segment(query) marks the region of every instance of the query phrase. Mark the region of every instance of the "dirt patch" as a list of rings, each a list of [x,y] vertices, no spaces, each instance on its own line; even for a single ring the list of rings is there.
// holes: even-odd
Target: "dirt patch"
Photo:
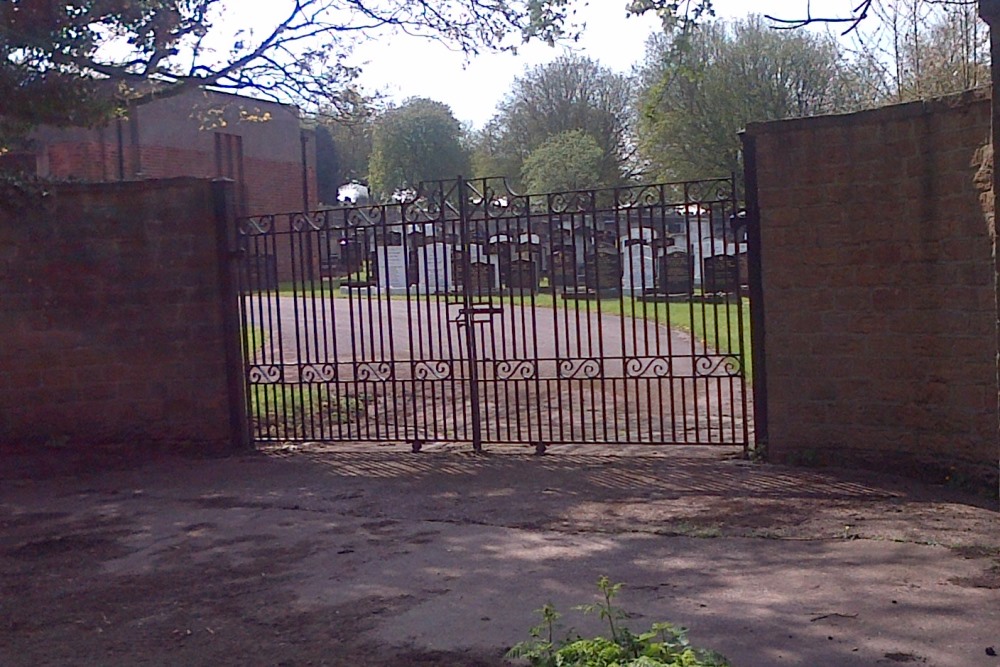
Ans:
[[[999,553],[997,513],[939,489],[870,475],[823,473],[709,458],[649,457],[628,460],[587,454],[542,457],[387,452],[299,453],[282,458],[253,456],[225,461],[182,461],[80,477],[2,485],[0,506],[0,664],[12,667],[46,665],[442,665],[472,667],[503,665],[503,649],[527,637],[534,609],[550,595],[563,611],[592,598],[595,576],[606,573],[626,581],[627,608],[641,612],[641,621],[673,620],[705,633],[696,640],[730,655],[740,667],[812,664],[859,666],[913,662],[962,667],[973,659],[936,644],[936,633],[908,632],[932,622],[969,623],[939,634],[968,636],[978,658],[995,637]]]
[[[46,664],[113,665],[344,665],[449,665],[480,667],[497,663],[495,658],[437,651],[388,651],[375,647],[364,636],[380,616],[403,611],[415,602],[411,596],[388,598],[373,596],[342,605],[300,609],[280,585],[287,567],[307,555],[313,545],[275,546],[261,536],[212,541],[202,546],[190,541],[162,549],[153,572],[139,576],[107,577],[104,564],[131,552],[124,537],[135,534],[136,526],[120,525],[113,529],[74,532],[24,541],[0,553],[0,567],[6,574],[0,582],[0,663],[12,667]],[[185,525],[185,532],[211,530],[211,523]],[[199,557],[207,551],[215,555],[207,561]]]

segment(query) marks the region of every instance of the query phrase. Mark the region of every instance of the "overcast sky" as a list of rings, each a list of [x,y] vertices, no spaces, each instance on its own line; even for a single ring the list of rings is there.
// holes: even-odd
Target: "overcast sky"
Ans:
[[[451,52],[441,44],[406,36],[393,37],[390,44],[367,44],[356,52],[359,59],[365,61],[363,81],[368,92],[381,91],[397,102],[412,96],[427,97],[449,104],[458,120],[480,127],[489,119],[515,77],[523,73],[525,67],[546,63],[567,52],[574,51],[598,60],[611,69],[626,72],[643,59],[646,38],[660,25],[654,16],[626,17],[626,0],[592,0],[578,14],[586,26],[579,44],[551,48],[542,44],[530,44],[516,54],[489,54],[478,56],[464,67],[462,54]],[[795,18],[805,15],[808,0],[715,0],[717,15],[728,17],[742,16],[750,12]],[[811,0],[813,15],[848,15],[858,0]]]

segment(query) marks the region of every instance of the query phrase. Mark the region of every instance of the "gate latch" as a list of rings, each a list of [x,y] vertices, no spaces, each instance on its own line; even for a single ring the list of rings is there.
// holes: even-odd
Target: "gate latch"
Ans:
[[[464,326],[468,322],[480,324],[490,321],[494,315],[502,314],[504,309],[500,306],[495,306],[491,304],[475,304],[467,308],[461,308],[458,312],[457,317],[451,321],[459,326]]]

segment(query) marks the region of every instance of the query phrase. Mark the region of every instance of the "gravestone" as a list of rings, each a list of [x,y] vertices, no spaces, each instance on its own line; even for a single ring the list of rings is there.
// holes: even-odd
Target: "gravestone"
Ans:
[[[577,277],[577,267],[576,254],[572,246],[565,246],[554,249],[552,257],[550,281],[553,286],[558,287],[576,287],[578,282]]]
[[[470,293],[477,294],[483,294],[490,293],[498,288],[499,282],[499,261],[497,256],[488,254],[483,246],[476,244],[469,246],[469,261]],[[452,276],[451,282],[454,289],[461,290],[464,286],[465,277],[464,254],[461,248],[455,248],[451,256],[452,262],[451,266]]]
[[[424,245],[416,250],[418,255],[417,276],[417,288],[420,293],[431,294],[448,292],[454,286],[452,246],[447,243],[432,242]]]
[[[385,266],[385,271],[379,271],[380,278],[378,286],[391,292],[405,292],[407,285],[407,257],[406,248],[400,245],[376,247],[375,260],[379,267]]]
[[[737,258],[733,255],[719,254],[704,259],[702,288],[706,294],[733,293],[737,291],[739,283],[739,270]]]
[[[490,238],[487,247],[487,252],[496,257],[499,267],[501,283],[507,284],[510,270],[510,266],[513,255],[514,242],[507,234],[499,234]]]
[[[493,264],[482,262],[472,262],[469,267],[470,283],[470,288],[469,292],[472,294],[491,294],[497,289],[495,272]],[[461,279],[454,281],[458,284],[465,284]]]
[[[739,272],[740,284],[743,288],[748,288],[749,284],[748,251],[744,250],[737,255]]]
[[[657,291],[656,274],[655,250],[648,244],[627,239],[623,239],[623,254],[625,269],[622,276],[622,287],[624,294],[639,296]]]
[[[506,284],[509,289],[516,291],[524,291],[533,292],[537,290],[539,286],[539,277],[538,264],[533,258],[533,254],[526,254],[511,261],[509,268]]]
[[[585,284],[588,290],[594,291],[617,290],[621,287],[622,271],[622,261],[621,256],[615,244],[600,240],[596,245],[595,252],[587,258],[585,269]]]
[[[689,295],[693,293],[694,279],[694,267],[692,263],[690,253],[682,251],[670,252],[660,258],[659,288],[662,293],[669,294],[678,294]]]

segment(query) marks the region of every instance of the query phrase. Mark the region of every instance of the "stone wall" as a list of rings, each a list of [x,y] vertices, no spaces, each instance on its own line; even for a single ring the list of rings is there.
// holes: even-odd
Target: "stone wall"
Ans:
[[[987,92],[974,91],[962,95],[853,114],[751,125],[744,136],[751,164],[755,161],[760,222],[769,454],[776,461],[857,462],[880,466],[906,466],[932,477],[995,475],[998,453],[997,371],[995,281],[991,236],[992,210],[984,211],[989,180],[983,164],[990,159],[990,100]]]
[[[231,186],[193,178],[128,183],[55,186],[44,196],[36,190],[5,197],[0,209],[0,420],[0,448],[49,443],[89,446],[109,444],[225,451],[239,444],[239,422],[232,411],[242,402],[232,393],[232,369],[227,373],[227,356],[238,336],[224,316],[224,306],[237,306],[226,292],[227,275],[219,250],[226,208],[220,201],[232,200]]]

